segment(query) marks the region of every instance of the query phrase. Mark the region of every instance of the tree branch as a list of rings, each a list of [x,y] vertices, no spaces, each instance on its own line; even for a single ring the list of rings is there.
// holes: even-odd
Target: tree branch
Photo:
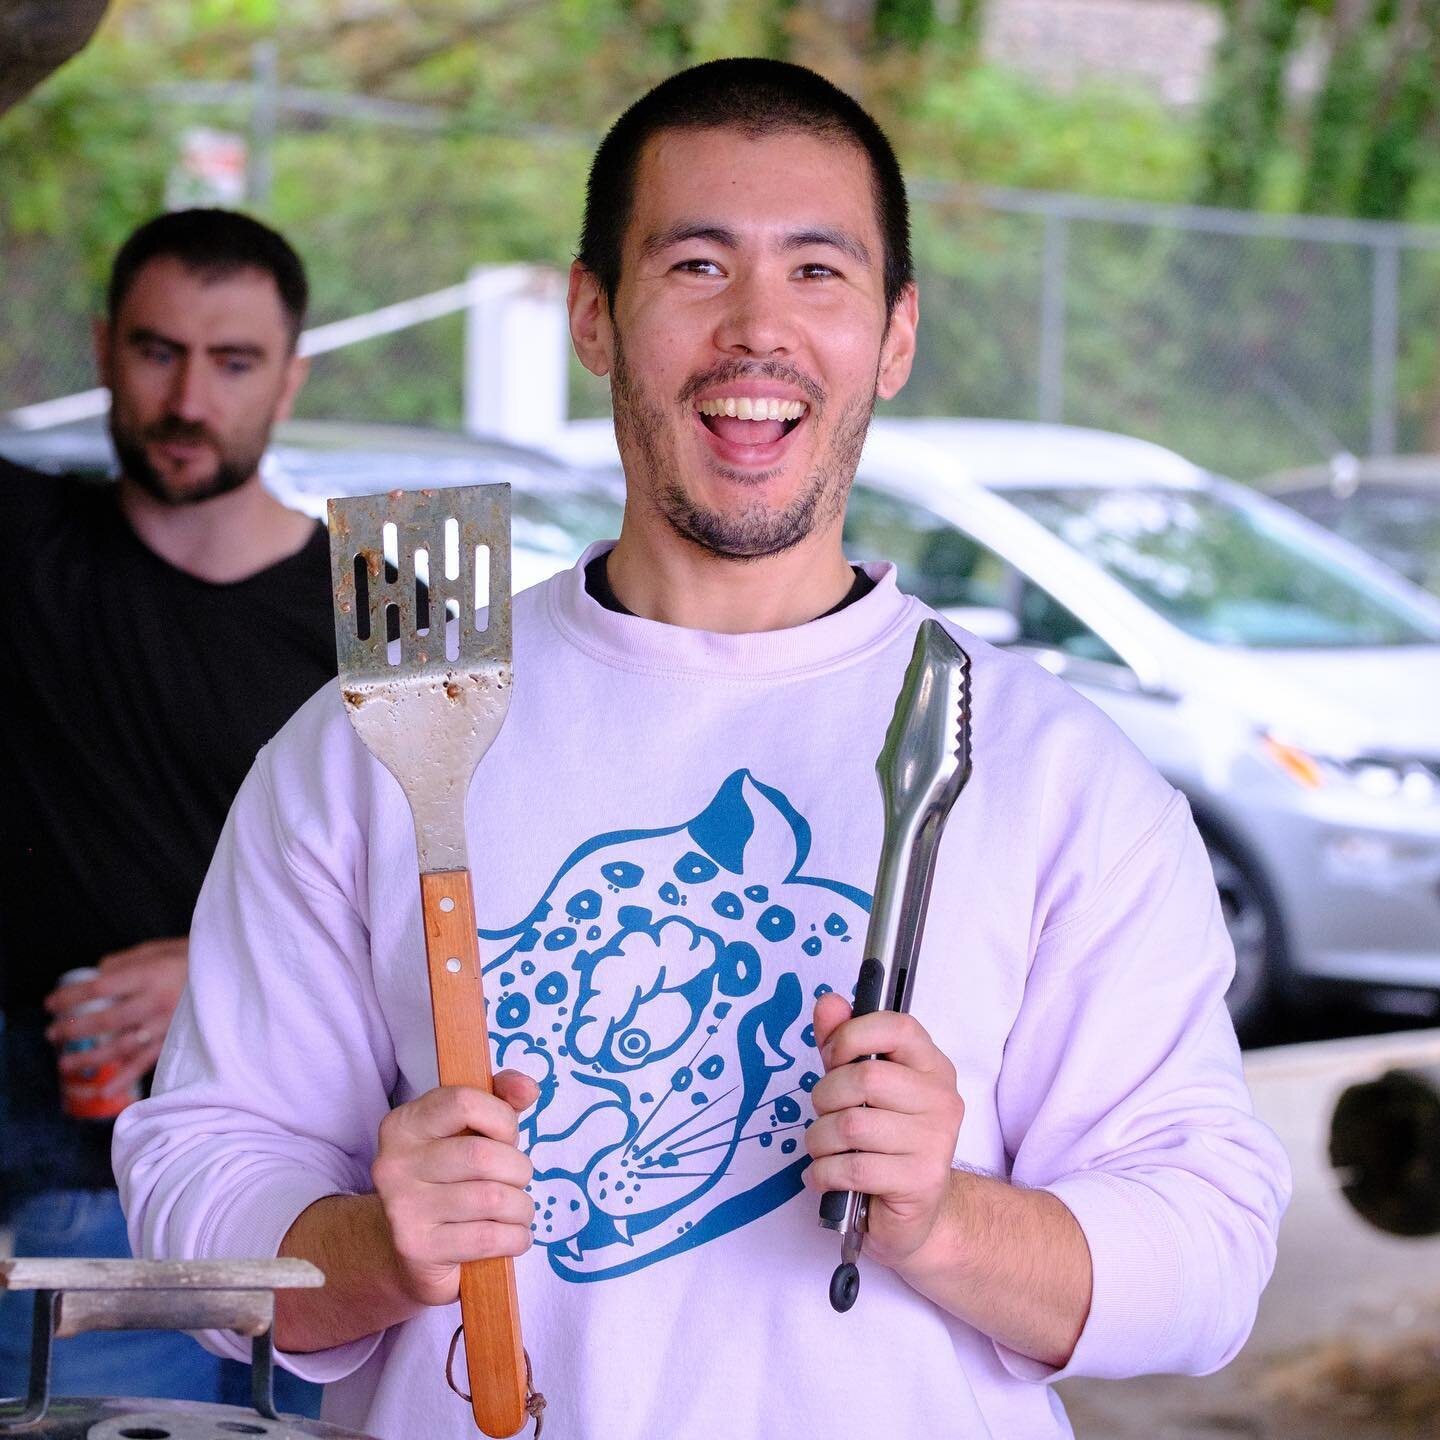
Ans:
[[[108,0],[0,0],[0,113],[11,107],[54,71],[82,49],[94,33],[106,11]]]
[[[409,47],[360,72],[357,77],[358,86],[367,90],[386,83],[395,77],[470,41],[479,38],[521,14],[536,7],[538,0],[511,0],[495,9],[466,21],[463,25],[436,38]]]

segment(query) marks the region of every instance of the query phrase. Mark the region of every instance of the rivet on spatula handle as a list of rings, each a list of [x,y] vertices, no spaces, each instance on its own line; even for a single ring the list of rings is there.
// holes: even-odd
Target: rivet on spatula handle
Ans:
[[[477,932],[469,870],[422,873],[421,894],[440,1083],[493,1091]],[[461,1267],[460,1297],[472,1410],[479,1429],[496,1440],[517,1433],[527,1420],[527,1382],[513,1261],[508,1257],[470,1262]]]

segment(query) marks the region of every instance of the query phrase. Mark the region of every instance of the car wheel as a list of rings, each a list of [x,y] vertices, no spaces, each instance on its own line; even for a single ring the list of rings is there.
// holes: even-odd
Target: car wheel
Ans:
[[[1253,877],[1225,848],[1207,836],[1206,843],[1226,925],[1235,951],[1235,974],[1224,998],[1241,1041],[1253,1040],[1269,1013],[1279,977],[1277,972],[1282,950],[1278,922],[1268,897]]]

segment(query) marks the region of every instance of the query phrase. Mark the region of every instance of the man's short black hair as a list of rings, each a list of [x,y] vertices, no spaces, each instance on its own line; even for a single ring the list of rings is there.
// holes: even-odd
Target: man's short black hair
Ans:
[[[884,249],[884,288],[888,312],[913,278],[906,190],[895,152],[878,124],[857,102],[815,72],[792,63],[756,58],[712,60],[669,77],[629,107],[606,134],[591,165],[578,261],[593,273],[606,300],[612,302],[619,284],[624,234],[633,208],[635,177],[641,153],[651,137],[668,130],[713,128],[736,129],[751,137],[794,129],[856,146],[869,157]]]
[[[219,279],[247,269],[259,270],[273,278],[288,321],[292,346],[302,330],[308,303],[308,284],[301,258],[281,235],[249,216],[221,209],[188,209],[163,214],[142,225],[124,242],[113,263],[107,297],[108,316],[112,324],[140,269],[156,258],[174,258],[199,277]]]

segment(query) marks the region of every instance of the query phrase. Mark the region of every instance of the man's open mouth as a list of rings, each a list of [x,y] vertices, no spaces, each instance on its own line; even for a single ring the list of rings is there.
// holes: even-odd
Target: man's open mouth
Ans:
[[[800,400],[744,396],[710,398],[697,402],[695,407],[701,422],[710,433],[731,445],[754,447],[770,445],[784,438],[802,422],[809,410],[808,404]]]

